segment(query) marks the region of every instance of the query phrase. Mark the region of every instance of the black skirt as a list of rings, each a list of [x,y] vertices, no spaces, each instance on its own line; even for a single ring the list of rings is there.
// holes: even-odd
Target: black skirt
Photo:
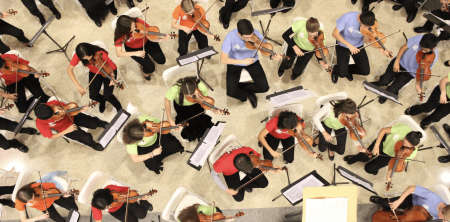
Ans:
[[[181,136],[191,142],[191,141],[200,140],[203,135],[207,129],[212,127],[214,125],[211,120],[212,118],[205,114],[197,117],[193,119],[188,121],[189,126],[183,128],[181,132]],[[195,104],[190,106],[179,106],[174,100],[173,104],[177,115],[175,119],[175,123],[177,124],[204,111],[204,110],[199,104]]]

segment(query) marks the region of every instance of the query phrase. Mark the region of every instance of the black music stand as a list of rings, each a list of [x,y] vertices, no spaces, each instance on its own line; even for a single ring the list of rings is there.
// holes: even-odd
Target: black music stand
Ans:
[[[333,171],[333,176],[332,183],[328,186],[334,186],[342,184],[351,184],[348,182],[340,182],[336,183],[335,176],[336,178],[336,172],[337,170],[336,165],[334,162]]]
[[[69,43],[75,38],[75,34],[62,48],[45,30],[50,24],[54,19],[55,17],[53,14],[47,21],[35,35],[30,41],[28,44],[29,46],[33,46],[34,42],[39,38],[42,33],[43,33],[49,37],[59,48],[59,49],[47,52],[45,53],[47,54],[55,52],[63,52],[69,61],[70,63],[70,59],[67,54],[67,50]]]
[[[443,28],[446,32],[450,33],[450,26],[442,19],[436,16],[431,13],[424,13],[423,16],[424,17],[433,23],[437,25],[437,28]]]
[[[124,125],[131,115],[131,114],[124,110],[125,109],[120,109],[109,124],[106,126],[104,130],[98,138],[99,143],[105,148],[106,148],[119,131]]]
[[[68,216],[66,219],[66,222],[78,222],[80,217],[80,213],[76,210],[77,209],[71,208]]]
[[[200,76],[200,74],[203,64],[205,58],[218,54],[218,52],[214,50],[213,46],[209,46],[209,47],[202,49],[199,50],[195,52],[189,53],[189,54],[178,57],[176,60],[179,66],[182,66],[195,62],[197,63],[197,70],[196,70],[198,78],[212,91],[214,91],[212,87]],[[200,59],[201,60],[201,64],[199,64]]]
[[[292,8],[295,6],[288,7],[284,6],[282,7],[276,7],[278,8],[264,10],[253,12],[251,14],[252,18],[254,16],[258,16],[262,15],[271,14],[271,16],[267,26],[265,30],[263,26],[261,20],[260,21],[259,20],[262,32],[263,35],[268,30],[271,23],[272,19],[276,13],[277,12],[288,9]],[[269,40],[279,45],[280,46],[282,46],[282,44],[274,40],[266,35],[266,37],[265,39]]]
[[[436,126],[430,126],[430,128],[434,134],[438,139],[442,145],[448,153],[450,156],[450,147],[435,127]]]
[[[364,80],[363,85],[367,91],[368,90],[382,97],[385,97],[390,100],[401,105],[402,105],[398,100],[398,95],[397,95],[379,87],[369,82],[365,81]]]
[[[373,188],[373,183],[372,183],[365,179],[350,171],[346,169],[341,166],[337,166],[339,167],[335,169],[340,175],[349,180],[354,184],[363,188],[375,194],[376,195],[378,195]]]
[[[30,106],[29,106],[27,110],[24,114],[22,118],[16,127],[13,132],[14,132],[14,137],[16,137],[16,136],[20,130],[23,126],[28,117],[31,112],[35,107],[38,103],[41,97],[37,98],[35,98],[32,102]]]

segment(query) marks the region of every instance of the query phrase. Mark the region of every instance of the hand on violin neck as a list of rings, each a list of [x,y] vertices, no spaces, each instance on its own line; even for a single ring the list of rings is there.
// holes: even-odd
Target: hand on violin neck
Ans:
[[[89,108],[89,106],[86,106],[82,108],[80,112],[84,112],[88,110]]]
[[[150,196],[151,195],[146,195],[140,198],[137,199],[139,200],[147,200]]]
[[[280,60],[284,57],[280,54],[278,53],[272,55],[272,60]]]
[[[205,34],[209,39],[213,39],[214,41],[215,37],[213,34],[211,34],[207,33]]]
[[[6,11],[3,11],[2,13],[2,17],[0,18],[6,18],[10,16],[10,13]]]
[[[380,47],[377,49],[381,52],[380,53],[386,56],[390,56],[390,50],[389,52],[386,48],[386,50]]]
[[[276,170],[271,170],[272,172],[277,173],[281,173],[283,170],[284,169],[278,166],[275,166],[273,167],[278,169]]]
[[[386,179],[387,183],[391,182],[392,178],[391,179],[391,174],[393,170],[389,169],[386,174]]]
[[[398,200],[397,200],[393,202],[388,203],[391,208],[392,211],[393,209],[393,211],[397,209],[398,207],[402,202],[399,198]]]
[[[218,115],[219,114],[223,114],[223,111],[218,109],[213,109],[212,111],[213,113]]]
[[[416,83],[415,88],[419,95],[420,94],[422,93],[422,90],[420,86],[420,81],[416,81],[419,83]]]
[[[65,198],[67,198],[71,196],[68,191],[64,191],[60,192],[66,194],[62,196]]]

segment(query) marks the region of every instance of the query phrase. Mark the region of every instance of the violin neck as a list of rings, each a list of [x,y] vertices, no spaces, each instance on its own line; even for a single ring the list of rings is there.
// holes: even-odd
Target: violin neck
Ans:
[[[46,195],[47,198],[59,196],[63,196],[66,194],[63,193],[59,193],[61,194],[52,194]]]
[[[84,108],[86,106],[80,106],[82,107],[78,107],[66,110],[66,113],[68,113],[80,110]]]
[[[390,176],[391,180],[392,183],[392,179],[397,167],[399,161],[398,157],[395,161],[392,171]]]
[[[261,45],[260,49],[266,52],[268,52],[272,54],[277,54],[275,52],[266,48],[262,46]],[[255,45],[255,43],[251,42],[249,42],[253,45]],[[262,42],[261,43],[262,45]]]
[[[180,126],[172,126],[168,127],[164,127],[160,130],[164,131],[178,128]]]
[[[352,129],[360,144],[360,145],[364,147],[362,140],[358,132],[354,126],[353,129]]]
[[[163,36],[163,37],[166,36],[166,35],[167,34],[154,32],[146,31],[146,35],[150,35]]]
[[[19,69],[16,71],[23,73],[31,74],[35,74],[42,75],[40,73],[32,72]]]
[[[220,109],[212,105],[205,101],[202,101],[202,105],[203,104],[213,109],[218,110]]]

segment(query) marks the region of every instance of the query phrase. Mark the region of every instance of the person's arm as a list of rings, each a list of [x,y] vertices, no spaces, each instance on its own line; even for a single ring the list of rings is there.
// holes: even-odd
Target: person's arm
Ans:
[[[56,134],[52,135],[53,136],[48,139],[53,140],[63,137],[64,135],[74,131],[77,130],[77,126],[74,124],[73,124],[63,131]]]
[[[270,147],[265,138],[266,136],[269,132],[266,127],[259,133],[258,138],[259,142],[260,141],[264,148],[268,150],[273,157],[276,158],[280,156],[282,155],[279,152],[275,151]]]
[[[177,19],[172,19],[171,28],[179,30],[183,30],[185,33],[189,34],[191,31],[191,27],[188,27],[177,24],[178,19],[177,21]]]
[[[440,101],[441,104],[446,104],[447,102],[447,98],[446,87],[449,82],[450,82],[448,77],[447,76],[443,78],[442,78],[439,83],[439,87],[441,92]]]
[[[1,12],[0,13],[0,18],[6,18],[10,16],[9,12],[5,11]]]
[[[144,51],[127,52],[126,52],[122,50],[122,46],[120,45],[116,45],[115,47],[117,56],[120,57],[128,57],[133,56],[142,57],[142,59],[145,55]]]
[[[14,93],[10,94],[5,92],[0,91],[0,96],[1,96],[5,98],[10,99],[14,101],[16,101],[18,97],[17,94],[18,93]]]
[[[332,36],[341,43],[348,47],[352,54],[355,54],[359,52],[360,50],[345,40],[345,39],[340,33],[340,31],[336,26],[332,33]]]
[[[230,58],[229,57],[228,53],[226,53],[222,51],[220,59],[221,63],[226,64],[236,65],[235,64],[249,65],[253,64],[255,60],[254,58],[248,58],[241,60],[234,59]]]
[[[378,156],[379,152],[379,147],[381,143],[381,141],[384,136],[385,135],[391,133],[391,128],[393,127],[384,127],[386,128],[382,128],[379,133],[377,137],[376,142],[372,151],[372,153],[376,156]]]
[[[321,122],[321,119],[326,116],[330,115],[331,111],[330,106],[332,105],[328,103],[327,103],[313,116],[313,120],[314,124],[319,131],[322,132],[323,135],[328,135],[328,134],[325,130]]]
[[[73,72],[74,66],[70,65],[69,65],[67,69],[67,73],[69,77],[72,81],[79,93],[83,96],[86,92],[86,90],[80,85],[75,76]]]
[[[218,174],[214,169],[212,169],[210,174],[215,183],[224,191],[229,195],[235,195],[239,192],[235,190],[234,189],[228,188],[227,187],[222,181],[219,176],[219,172]]]
[[[394,64],[394,66],[393,71],[395,72],[399,72],[400,70],[400,62],[401,58],[405,52],[408,48],[407,44],[404,45],[400,48],[395,61]]]
[[[402,194],[399,199],[393,202],[389,203],[389,206],[390,204],[392,210],[394,210],[398,208],[398,207],[406,198],[408,196],[415,191],[416,185],[410,185]]]
[[[176,126],[176,125],[172,117],[171,112],[171,101],[169,99],[165,98],[165,101],[164,101],[166,113],[167,119],[172,126]]]
[[[43,220],[49,218],[49,214],[47,213],[45,213],[35,217],[27,219],[27,217],[25,211],[17,211],[19,212],[20,220],[22,222],[34,222],[39,220]]]

